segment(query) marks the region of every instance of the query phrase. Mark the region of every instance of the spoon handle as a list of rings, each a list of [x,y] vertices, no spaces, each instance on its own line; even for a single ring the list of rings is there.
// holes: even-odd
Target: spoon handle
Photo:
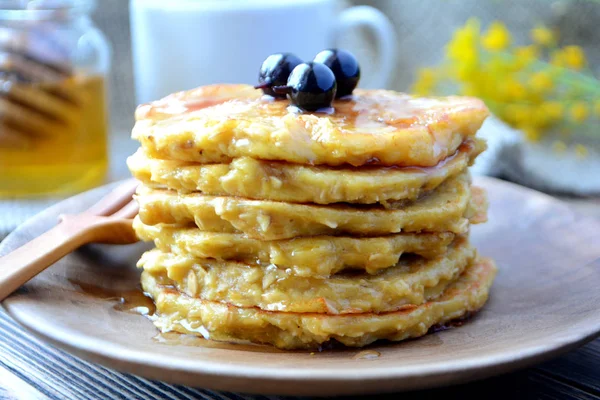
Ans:
[[[43,234],[11,252],[5,256],[0,257],[0,302],[25,283],[64,256],[92,240],[92,232],[90,228],[75,221],[65,220]]]

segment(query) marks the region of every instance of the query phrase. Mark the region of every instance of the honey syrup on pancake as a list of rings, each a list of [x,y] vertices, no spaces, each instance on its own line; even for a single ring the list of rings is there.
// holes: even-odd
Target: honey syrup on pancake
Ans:
[[[300,112],[284,99],[274,99],[247,85],[213,85],[175,94],[158,101],[140,106],[136,112],[137,122],[132,134],[149,153],[157,158],[207,163],[222,162],[238,157],[246,156],[266,160],[279,160],[302,164],[339,166],[345,164],[355,166],[373,165],[432,166],[456,151],[461,141],[472,136],[487,114],[487,110],[481,101],[469,97],[418,98],[407,94],[383,90],[356,90],[354,95],[332,102],[334,113]]]
[[[182,115],[235,100],[239,101],[244,98],[252,100],[260,99],[261,95],[260,91],[253,88],[242,85],[210,85],[197,88],[189,92],[177,92],[156,101],[138,106],[135,114],[137,120],[144,119],[160,120],[169,118],[178,115]]]
[[[263,96],[259,90],[240,85],[213,85],[199,88],[189,93],[183,92],[176,93],[157,101],[139,106],[136,112],[136,119],[148,119],[159,120],[198,111],[210,107],[217,107],[228,102],[227,113],[234,116],[237,110],[245,109],[250,105],[257,108],[257,114],[272,117],[282,117],[288,114],[312,114],[332,119],[347,133],[362,132],[384,133],[385,129],[394,130],[398,128],[408,127],[419,119],[427,117],[427,110],[436,105],[443,104],[439,100],[432,98],[415,98],[406,94],[401,96],[397,94],[391,95],[385,91],[365,91],[334,101],[332,110],[325,112],[306,113],[302,112],[296,107],[291,107],[289,102],[284,99],[275,99],[269,96]]]

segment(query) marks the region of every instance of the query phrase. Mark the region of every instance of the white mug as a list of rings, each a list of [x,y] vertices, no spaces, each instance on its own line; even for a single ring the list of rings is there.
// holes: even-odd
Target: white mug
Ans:
[[[256,84],[261,63],[268,55],[279,52],[290,52],[309,62],[322,49],[336,47],[358,28],[364,28],[371,32],[375,40],[376,57],[358,57],[362,67],[361,88],[382,88],[386,86],[394,68],[396,47],[394,30],[391,23],[380,11],[368,6],[356,6],[340,11],[340,3],[333,0],[130,0],[130,11],[134,70],[137,101],[141,103],[157,99],[173,92],[213,83],[239,83]],[[353,47],[345,47],[352,52]]]

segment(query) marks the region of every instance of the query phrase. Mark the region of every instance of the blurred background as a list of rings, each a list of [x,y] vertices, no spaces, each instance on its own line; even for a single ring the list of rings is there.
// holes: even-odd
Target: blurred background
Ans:
[[[311,57],[315,49],[334,45],[354,51],[362,65],[362,87],[381,87],[427,95],[461,94],[482,97],[493,113],[480,133],[489,140],[490,150],[477,163],[476,173],[499,176],[553,194],[588,198],[595,203],[600,192],[600,28],[600,0],[353,0],[236,1],[186,0],[167,1],[149,0],[99,0],[94,11],[92,1],[0,1],[0,59],[2,63],[0,111],[0,179],[0,211],[14,218],[4,222],[4,230],[56,199],[106,182],[129,177],[124,161],[138,146],[129,139],[136,103],[161,97],[172,91],[224,80],[245,82],[255,78],[261,59],[276,51],[296,51],[300,57]],[[50,13],[31,16],[9,12],[19,8]]]

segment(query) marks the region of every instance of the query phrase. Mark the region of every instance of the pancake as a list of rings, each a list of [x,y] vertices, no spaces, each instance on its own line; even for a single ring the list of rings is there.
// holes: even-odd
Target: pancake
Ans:
[[[126,161],[134,177],[151,187],[165,187],[183,193],[198,191],[208,195],[231,196],[298,203],[327,204],[341,202],[370,204],[407,199],[413,200],[421,195],[438,187],[442,182],[463,172],[485,148],[485,142],[481,140],[469,140],[453,155],[433,167],[425,168],[397,168],[387,167],[337,168],[263,161],[245,157],[233,159],[229,164],[196,164],[180,161],[169,161],[150,158],[141,149]]]
[[[369,206],[343,204],[329,205],[297,204],[260,200],[249,200],[240,198],[207,196],[199,193],[187,194],[179,194],[173,191],[152,189],[141,185],[138,189],[136,197],[140,207],[139,212],[140,219],[144,224],[153,225],[161,223],[186,225],[195,224],[203,231],[226,233],[243,233],[252,238],[262,240],[277,240],[305,236],[352,234],[362,236],[378,236],[402,232],[441,232],[464,233],[468,230],[470,216],[484,211],[472,209],[472,205],[485,205],[485,201],[478,199],[471,201],[469,175],[465,173],[445,182],[429,195],[412,203],[400,202],[390,203],[388,208],[379,205]]]
[[[356,89],[351,97],[334,101],[332,113],[300,113],[286,100],[276,100],[247,85],[222,85],[204,86],[191,91],[176,93],[156,102],[138,107],[136,114],[136,122],[131,136],[140,142],[147,154],[154,158],[209,163],[226,163],[233,158],[246,157],[265,160],[277,160],[310,165],[347,165],[358,166],[370,164],[390,166],[433,166],[454,153],[467,138],[473,137],[489,113],[482,100],[466,97],[422,98],[392,91]]]
[[[290,313],[266,311],[254,307],[242,308],[228,304],[203,300],[185,295],[172,288],[160,284],[156,276],[148,272],[142,272],[142,288],[155,300],[158,315],[153,323],[163,332],[174,331],[186,334],[199,335],[215,340],[226,341],[250,341],[256,343],[271,344],[283,349],[314,349],[327,342],[334,340],[353,347],[365,346],[379,339],[398,341],[425,335],[431,327],[465,317],[479,310],[486,302],[497,269],[490,259],[480,259],[471,266],[438,298],[425,304],[393,312],[344,315],[333,315],[310,313]]]
[[[416,256],[403,259],[398,264],[375,275],[364,274],[337,274],[327,278],[298,277],[273,265],[259,266],[240,263],[201,259],[153,250],[146,252],[137,264],[150,273],[163,276],[162,284],[172,286],[191,297],[231,304],[240,307],[257,307],[263,310],[290,312],[340,314],[395,311],[408,306],[419,305],[440,295],[451,282],[457,278],[472,261],[476,255],[475,249],[467,244],[466,238],[459,238],[444,256],[428,260]]]
[[[481,224],[487,222],[488,219],[487,214],[488,207],[489,205],[486,191],[482,188],[477,186],[471,186],[471,203],[470,208],[471,212],[469,216],[469,220],[471,224]]]
[[[284,269],[290,269],[292,274],[299,276],[325,277],[347,269],[363,270],[372,274],[382,269],[396,265],[403,253],[416,254],[425,258],[433,258],[444,254],[455,235],[449,232],[431,233],[405,233],[369,238],[341,236],[319,236],[271,241],[263,241],[249,238],[242,234],[205,232],[195,228],[184,228],[163,224],[151,226],[143,224],[137,217],[132,224],[139,238],[146,241],[154,241],[157,248],[164,252],[171,252],[178,255],[186,255],[196,258],[210,258],[222,260],[234,260],[266,265],[273,264]]]

